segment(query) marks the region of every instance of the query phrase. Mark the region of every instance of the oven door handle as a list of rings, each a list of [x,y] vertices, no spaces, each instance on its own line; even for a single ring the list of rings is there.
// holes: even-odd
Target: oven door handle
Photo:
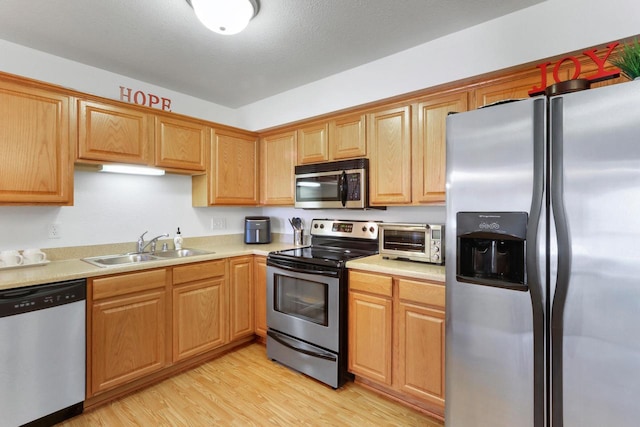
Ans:
[[[322,269],[321,266],[319,269],[309,268],[311,267],[299,268],[295,267],[281,263],[273,263],[268,261],[268,265],[276,268],[292,272],[307,274],[316,274],[325,276],[330,277],[338,277],[339,275],[338,271]]]
[[[302,347],[304,344],[270,330],[268,330],[267,335],[279,343],[295,351],[314,357],[332,361],[336,361],[337,358],[335,354],[329,352],[313,350],[309,348]]]

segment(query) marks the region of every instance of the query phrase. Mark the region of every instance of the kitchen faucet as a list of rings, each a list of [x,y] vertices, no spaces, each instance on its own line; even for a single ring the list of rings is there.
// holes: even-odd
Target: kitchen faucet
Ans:
[[[147,246],[151,245],[150,252],[155,252],[157,240],[162,237],[169,237],[169,233],[162,234],[156,237],[155,237],[145,244],[144,237],[144,235],[149,231],[146,231],[138,238],[137,243],[137,252],[140,253],[144,252]]]

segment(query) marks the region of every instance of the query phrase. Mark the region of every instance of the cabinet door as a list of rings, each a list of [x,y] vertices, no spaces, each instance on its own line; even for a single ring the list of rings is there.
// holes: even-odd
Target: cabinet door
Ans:
[[[254,274],[255,296],[254,314],[255,316],[255,333],[262,338],[266,338],[267,325],[266,314],[267,295],[266,286],[266,257],[256,256],[254,260]]]
[[[417,129],[416,140],[413,145],[413,182],[412,189],[413,193],[412,200],[414,204],[427,203],[444,203],[445,199],[446,164],[446,117],[451,112],[462,112],[467,111],[467,92],[442,96],[436,96],[421,102],[417,104]]]
[[[136,109],[85,100],[78,100],[78,159],[99,162],[114,162],[146,165],[150,163],[150,131],[151,119],[148,114]]]
[[[352,158],[365,157],[367,153],[366,146],[366,115],[362,114],[338,118],[330,122],[329,127],[329,158],[332,160],[339,160]]]
[[[321,123],[304,127],[297,131],[297,155],[298,164],[303,164],[323,162],[329,160],[328,147],[328,123]]]
[[[392,382],[391,370],[392,366],[392,300],[387,298],[353,292],[349,292],[349,332],[348,359],[349,371],[380,383],[391,386]]]
[[[199,123],[177,118],[162,116],[155,116],[155,166],[171,169],[186,173],[203,173],[206,168],[206,149],[209,145],[211,140],[211,129]]]
[[[2,146],[2,153],[0,157],[0,203],[33,204],[44,203],[48,204],[71,205],[73,201],[73,175],[70,127],[69,97],[39,89],[26,87],[8,82],[0,82],[0,142]]]
[[[212,186],[214,193],[213,199],[215,204],[243,204],[256,205],[258,201],[258,185],[257,181],[258,161],[258,141],[256,137],[228,134],[216,132],[214,146],[211,171],[215,181]]]
[[[194,206],[222,205],[249,205],[254,206],[258,204],[258,141],[257,137],[229,131],[215,130],[213,143],[210,152],[210,162],[207,175],[196,176],[192,178],[192,193]]]
[[[229,304],[230,312],[230,341],[246,337],[254,334],[254,295],[253,260],[251,256],[246,257],[240,257],[229,260],[230,282]]]
[[[165,318],[166,294],[164,288],[131,295],[125,295],[94,303],[92,310],[91,387],[91,395],[113,388],[162,369],[166,364],[166,327]]]
[[[444,409],[444,391],[445,330],[444,312],[405,302],[400,302],[398,307],[397,320],[397,326],[399,343],[398,354],[398,368],[397,381],[399,389],[403,392],[431,403]]]
[[[264,137],[261,142],[261,205],[278,205],[293,206],[295,197],[294,174],[296,156],[296,132],[289,132],[287,133]]]
[[[173,361],[179,361],[200,353],[214,349],[227,343],[226,335],[225,308],[225,276],[201,280],[183,285],[174,286],[173,291]]]
[[[407,204],[411,202],[411,133],[410,106],[405,106],[372,113],[367,116],[368,130],[368,144],[370,152],[370,204],[377,205]]]

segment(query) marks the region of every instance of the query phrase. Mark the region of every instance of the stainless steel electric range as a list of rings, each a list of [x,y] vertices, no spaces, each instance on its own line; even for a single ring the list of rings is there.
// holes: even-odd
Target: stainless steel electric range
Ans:
[[[269,253],[267,260],[267,357],[338,389],[347,379],[347,315],[348,275],[345,265],[348,260],[378,254],[378,226],[377,222],[321,219],[314,219],[311,224],[311,246]]]

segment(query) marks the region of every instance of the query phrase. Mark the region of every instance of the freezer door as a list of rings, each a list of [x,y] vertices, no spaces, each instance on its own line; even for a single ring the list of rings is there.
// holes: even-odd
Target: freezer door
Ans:
[[[640,209],[640,81],[636,81],[572,94],[551,100],[553,174],[553,210],[558,222],[558,282],[553,301],[552,324],[553,427],[639,426],[640,420]],[[561,224],[563,213],[567,223]]]
[[[447,122],[447,154],[446,319],[446,380],[445,423],[447,427],[533,427],[542,426],[544,421],[544,327],[540,278],[543,273],[538,266],[532,267],[539,258],[542,244],[536,241],[544,234],[539,227],[544,215],[542,206],[544,175],[545,116],[546,99],[540,97],[449,116]],[[530,258],[524,286],[517,290],[474,283],[456,280],[457,256],[459,241],[456,219],[459,212],[523,212],[529,219],[526,246]],[[537,340],[534,350],[534,324]],[[532,300],[532,288],[535,292],[536,302]],[[489,227],[496,229],[489,220]],[[534,363],[538,369],[534,375]]]

